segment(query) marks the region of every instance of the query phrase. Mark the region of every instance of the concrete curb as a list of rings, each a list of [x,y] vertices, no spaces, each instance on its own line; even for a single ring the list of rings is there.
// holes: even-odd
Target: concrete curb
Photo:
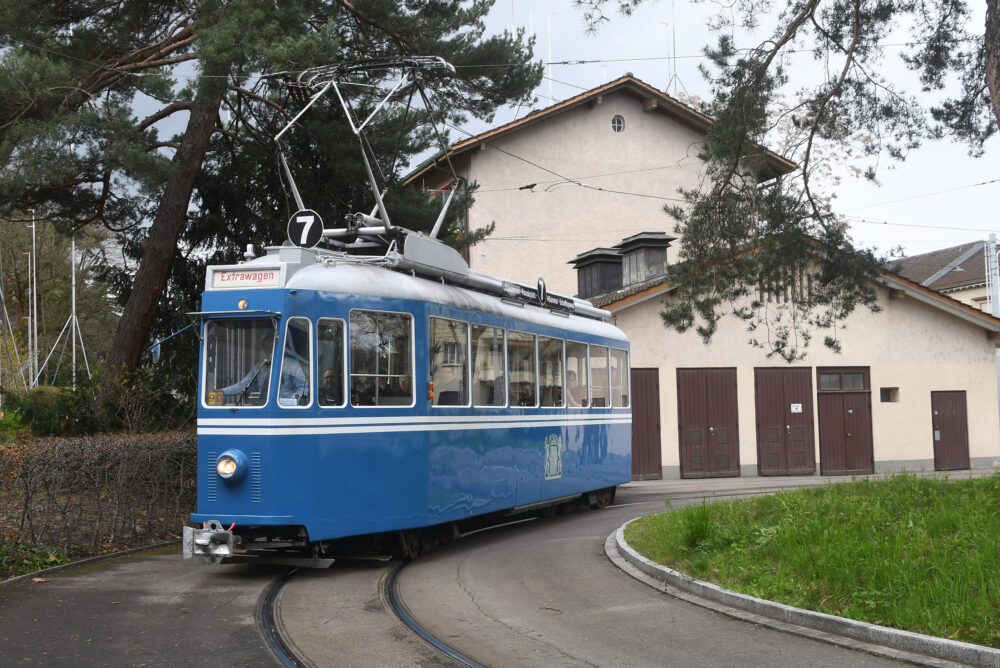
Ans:
[[[608,537],[605,545],[609,558],[618,563],[610,551],[615,549],[622,560],[653,581],[648,583],[673,595],[678,591],[690,595],[681,597],[702,606],[707,601],[748,613],[753,618],[776,620],[782,630],[799,633],[796,627],[819,632],[804,634],[825,641],[852,647],[860,650],[929,665],[945,665],[949,662],[993,668],[1000,668],[1000,650],[982,646],[909,632],[801,609],[731,591],[714,584],[694,579],[677,571],[655,563],[633,550],[624,539],[624,530],[634,519],[624,524]],[[837,636],[860,644],[836,642]],[[891,652],[878,651],[887,647]]]
[[[60,573],[90,566],[96,564],[134,556],[143,552],[156,550],[173,546],[181,546],[181,540],[172,540],[151,545],[137,547],[115,552],[85,558],[65,564],[55,566],[0,581],[0,589],[6,586],[25,581],[31,578],[40,577],[47,575],[55,575]]]

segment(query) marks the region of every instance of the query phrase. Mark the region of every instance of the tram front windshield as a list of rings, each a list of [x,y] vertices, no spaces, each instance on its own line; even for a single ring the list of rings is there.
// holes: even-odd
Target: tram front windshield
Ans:
[[[275,328],[270,318],[213,319],[206,324],[204,348],[205,358],[203,396],[205,404],[209,406],[262,406],[267,403],[268,387],[274,350]]]

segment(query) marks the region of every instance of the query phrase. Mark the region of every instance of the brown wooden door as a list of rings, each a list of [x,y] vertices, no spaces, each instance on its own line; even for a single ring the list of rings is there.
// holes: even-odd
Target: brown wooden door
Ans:
[[[731,477],[739,475],[739,450],[736,369],[677,369],[678,393],[678,420],[681,472],[681,476],[687,478],[712,477]]]
[[[966,396],[965,391],[931,391],[934,458],[935,470],[954,470],[970,468]]]
[[[632,425],[632,480],[650,480],[662,478],[662,467],[660,426],[660,406],[658,381],[659,369],[631,369],[631,384],[633,400]]]
[[[755,373],[758,457],[758,468],[760,475],[798,475],[815,473],[815,452],[813,426],[812,379],[810,369],[758,368]]]
[[[870,402],[870,393],[822,393],[818,394],[820,445],[820,470],[823,475],[865,474],[874,472],[872,432]]]

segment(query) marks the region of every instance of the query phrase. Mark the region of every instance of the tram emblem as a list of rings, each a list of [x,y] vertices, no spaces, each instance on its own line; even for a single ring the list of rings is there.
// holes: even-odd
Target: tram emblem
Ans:
[[[553,434],[545,438],[545,467],[544,476],[545,480],[558,479],[562,477],[562,437],[557,434]]]

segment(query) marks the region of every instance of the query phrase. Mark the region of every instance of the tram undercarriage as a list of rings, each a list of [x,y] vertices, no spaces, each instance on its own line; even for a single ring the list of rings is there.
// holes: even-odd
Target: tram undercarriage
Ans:
[[[337,559],[366,559],[389,560],[393,558],[413,559],[437,546],[449,543],[464,534],[498,526],[515,517],[521,519],[530,515],[547,516],[585,508],[602,509],[614,502],[616,487],[609,487],[577,495],[555,499],[460,521],[376,534],[357,536],[325,541],[310,541],[305,526],[231,526],[227,529],[217,520],[208,521],[200,528],[185,526],[182,540],[184,558],[198,557],[201,562],[212,565],[242,563],[264,563],[323,569],[330,567]]]

